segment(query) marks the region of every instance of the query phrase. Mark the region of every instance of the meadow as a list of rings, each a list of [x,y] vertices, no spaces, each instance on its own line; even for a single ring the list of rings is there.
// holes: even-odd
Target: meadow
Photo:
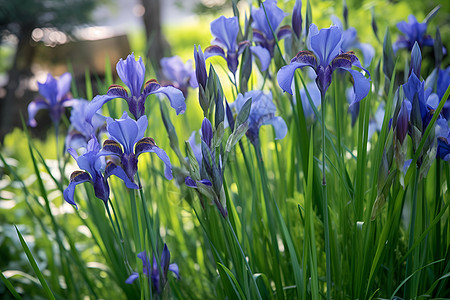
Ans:
[[[358,3],[323,1],[256,1],[244,4],[233,0],[225,13],[186,28],[165,28],[175,56],[162,59],[159,79],[145,55],[145,43],[137,32],[129,38],[134,52],[117,62],[106,60],[104,79],[86,72],[85,91],[78,88],[70,72],[50,75],[38,85],[41,96],[31,101],[24,115],[23,126],[6,136],[0,154],[0,296],[4,299],[433,299],[450,299],[450,192],[450,87],[448,3],[419,12],[416,1]],[[34,116],[46,113],[53,126],[44,140],[34,137],[29,128],[39,126]],[[98,94],[93,93],[93,81],[101,88]]]

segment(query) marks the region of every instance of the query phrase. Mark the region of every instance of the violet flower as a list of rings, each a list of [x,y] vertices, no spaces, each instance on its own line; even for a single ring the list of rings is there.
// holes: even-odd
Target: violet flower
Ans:
[[[287,126],[284,120],[280,117],[275,115],[276,107],[272,100],[272,92],[265,93],[262,91],[249,91],[243,95],[239,94],[234,102],[230,104],[230,109],[237,114],[242,108],[245,103],[251,98],[252,102],[248,120],[249,126],[246,135],[253,144],[259,143],[259,128],[263,125],[272,125],[275,131],[275,139],[283,139],[287,133]]]
[[[39,110],[46,109],[50,111],[50,117],[53,123],[57,125],[59,123],[61,116],[64,112],[65,107],[69,107],[73,105],[73,100],[69,92],[72,77],[70,73],[65,73],[56,79],[49,73],[45,82],[43,83],[38,82],[39,93],[44,97],[35,98],[28,106],[28,112],[29,118],[28,122],[31,127],[36,127],[37,123],[35,117]]]
[[[239,61],[238,62],[238,57],[243,51],[247,47],[251,44],[247,41],[242,42],[238,44],[237,39],[239,31],[239,26],[237,17],[233,17],[227,18],[222,16],[211,22],[211,32],[214,37],[213,45],[206,48],[204,53],[206,58],[214,56],[219,56],[223,58],[227,61],[227,65],[230,71],[234,74],[236,73]],[[261,71],[265,71],[268,67],[270,63],[270,54],[266,49],[260,46],[250,46],[250,50],[253,55],[257,56],[261,63]]]
[[[267,0],[258,8],[253,8],[251,13],[253,20],[252,26],[253,30],[253,39],[257,45],[261,46],[269,51],[271,58],[274,54],[275,39],[272,33],[272,29],[277,36],[277,40],[281,40],[291,35],[291,31],[288,25],[278,28],[282,21],[288,14],[284,12],[277,5],[277,0]]]
[[[165,177],[169,180],[173,179],[170,160],[165,151],[157,146],[152,138],[144,137],[145,132],[147,128],[148,122],[147,118],[145,115],[141,117],[136,121],[128,116],[128,115],[125,111],[122,117],[123,118],[115,120],[111,118],[107,117],[107,130],[111,138],[104,142],[102,152],[101,150],[100,155],[113,155],[120,158],[122,166],[126,174],[131,181],[134,182],[134,176],[137,171],[138,158],[142,153],[149,152],[155,153],[165,164]]]
[[[332,80],[332,72],[338,69],[346,70],[350,73],[353,79],[353,84],[355,96],[351,104],[358,102],[364,98],[368,94],[370,87],[370,77],[366,78],[363,74],[358,71],[350,69],[352,66],[356,66],[368,73],[368,71],[362,67],[358,59],[353,52],[344,52],[341,50],[342,34],[340,30],[336,25],[329,28],[319,30],[315,24],[311,24],[308,39],[309,48],[313,51],[300,51],[291,61],[289,65],[283,67],[278,71],[277,78],[280,87],[285,91],[292,94],[291,86],[296,69],[308,66],[314,70],[317,76],[315,80],[323,98]]]
[[[182,91],[185,98],[187,97],[188,87],[197,88],[198,84],[196,79],[195,72],[192,65],[191,59],[184,63],[179,56],[174,56],[172,57],[168,57],[162,58],[160,62],[163,74],[168,81],[176,88]]]
[[[298,39],[300,39],[302,34],[302,17],[301,13],[302,1],[300,0],[296,0],[293,10],[292,15],[292,30],[297,38]]]
[[[178,265],[175,263],[170,264],[170,253],[166,244],[165,244],[162,252],[160,262],[161,272],[162,278],[160,275],[160,270],[157,264],[156,258],[157,257],[153,256],[153,264],[150,264],[149,259],[144,250],[136,256],[143,261],[143,274],[146,276],[151,278],[151,281],[158,294],[161,294],[167,282],[168,270],[174,273],[178,279],[180,278]],[[139,277],[139,273],[133,272],[124,283],[131,284]]]
[[[90,102],[86,119],[90,120],[95,113],[106,103],[111,100],[117,98],[121,98],[127,101],[129,110],[134,117],[138,119],[145,114],[145,102],[147,97],[151,94],[156,94],[161,93],[167,96],[170,102],[171,106],[175,109],[177,114],[184,113],[186,108],[185,99],[181,91],[171,86],[162,87],[155,79],[148,80],[144,85],[145,67],[141,57],[137,62],[135,59],[134,54],[130,54],[126,60],[120,59],[116,66],[117,72],[120,78],[130,90],[130,93],[123,87],[119,85],[111,85],[106,95],[98,95]]]
[[[442,119],[437,120],[436,125],[436,133],[438,145],[437,148],[437,156],[446,161],[450,161],[450,129],[448,125],[448,123],[446,119],[440,118]]]
[[[78,166],[85,171],[76,171],[71,174],[69,186],[64,190],[63,194],[64,200],[70,204],[77,206],[74,200],[74,192],[77,185],[84,182],[89,182],[93,185],[95,194],[96,197],[104,201],[106,206],[109,198],[110,191],[107,179],[109,176],[114,175],[123,180],[128,188],[136,189],[139,187],[131,181],[130,181],[123,169],[111,162],[109,162],[105,167],[105,160],[99,152],[100,148],[99,144],[95,136],[93,136],[87,145],[86,152],[82,155],[78,156],[77,152],[73,149],[68,149],[69,152],[77,162]],[[104,170],[104,176],[102,173]]]
[[[399,36],[398,40],[393,44],[393,48],[394,52],[402,48],[405,48],[411,51],[413,47],[415,42],[417,42],[421,49],[425,46],[433,46],[434,42],[430,35],[426,35],[427,26],[426,22],[419,23],[414,15],[408,15],[408,23],[404,21],[397,23],[397,28],[404,34]]]

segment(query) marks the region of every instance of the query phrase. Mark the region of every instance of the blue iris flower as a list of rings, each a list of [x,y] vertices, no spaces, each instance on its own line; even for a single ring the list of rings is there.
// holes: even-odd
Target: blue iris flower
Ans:
[[[270,63],[270,54],[267,50],[260,46],[251,46],[249,42],[245,41],[238,44],[237,39],[239,31],[239,26],[237,17],[233,17],[227,18],[222,16],[212,22],[211,23],[211,32],[214,36],[213,45],[206,48],[204,53],[206,58],[214,56],[219,56],[226,59],[229,70],[234,74],[236,73],[238,65],[238,56],[243,52],[245,48],[249,46],[252,53],[257,56],[261,63],[261,71],[265,71],[268,67]]]
[[[448,125],[448,123],[446,119],[439,119],[436,123],[436,132],[438,144],[437,151],[437,156],[444,160],[449,161],[450,159],[450,129]]]
[[[59,123],[61,116],[64,112],[65,107],[72,106],[75,100],[73,100],[69,92],[72,78],[70,73],[65,73],[58,79],[56,79],[49,73],[45,82],[43,83],[38,82],[39,93],[44,97],[35,98],[28,106],[28,112],[29,118],[28,122],[31,127],[36,127],[37,123],[35,117],[39,110],[46,109],[50,111],[50,117],[53,123],[57,125]]]
[[[341,50],[342,38],[341,30],[336,26],[331,26],[330,28],[318,30],[316,24],[311,24],[308,37],[308,47],[313,51],[301,51],[291,60],[290,64],[281,68],[277,75],[278,82],[281,88],[288,93],[292,94],[291,86],[296,69],[308,66],[314,70],[317,76],[315,80],[323,98],[332,80],[332,73],[337,69],[342,69],[347,71],[352,75],[355,95],[351,105],[360,101],[368,94],[370,87],[370,77],[366,78],[361,72],[351,69],[352,66],[356,66],[368,73],[368,71],[362,67],[358,59],[354,53],[350,51],[345,53]]]
[[[141,117],[136,121],[128,116],[128,115],[125,111],[122,117],[123,118],[115,120],[111,118],[107,117],[107,130],[111,138],[104,142],[100,155],[113,155],[120,158],[122,166],[126,174],[131,181],[134,182],[134,176],[137,171],[138,158],[140,154],[147,152],[153,152],[165,163],[165,177],[169,180],[173,179],[170,160],[165,151],[157,146],[152,138],[144,137],[145,132],[147,128],[148,122],[147,118],[145,115]]]
[[[287,133],[287,126],[283,118],[275,115],[276,111],[276,107],[272,100],[272,92],[265,93],[262,91],[250,91],[243,95],[239,94],[234,102],[230,104],[230,109],[237,114],[239,113],[245,103],[251,98],[252,102],[248,120],[249,126],[246,135],[253,144],[259,143],[259,130],[262,125],[272,125],[275,131],[275,139],[283,139]],[[229,124],[230,120],[228,120]]]
[[[163,87],[154,79],[148,80],[144,85],[145,67],[141,57],[137,62],[135,59],[134,54],[130,54],[126,60],[120,59],[116,66],[117,72],[120,78],[130,90],[130,93],[123,87],[119,85],[111,85],[106,95],[99,95],[94,98],[89,105],[86,119],[89,120],[104,104],[113,99],[117,98],[121,98],[127,101],[129,110],[134,117],[138,119],[145,114],[145,102],[147,97],[151,94],[156,94],[161,93],[167,96],[170,102],[171,106],[175,109],[177,114],[184,113],[186,107],[185,98],[180,90],[170,86]],[[141,90],[143,85],[143,90]]]
[[[109,176],[114,175],[122,179],[128,188],[136,189],[139,187],[129,179],[123,169],[111,162],[105,165],[105,161],[100,153],[100,146],[95,136],[93,136],[88,143],[84,154],[79,156],[74,149],[68,149],[69,152],[77,162],[78,166],[85,171],[76,171],[71,174],[69,186],[64,190],[63,195],[65,201],[77,207],[76,203],[74,201],[74,192],[77,185],[84,182],[90,182],[93,186],[96,197],[104,201],[106,206],[109,198],[110,191],[107,179]],[[104,170],[104,176],[102,173]]]
[[[288,14],[278,7],[276,0],[266,0],[260,8],[253,8],[251,13],[253,20],[252,26],[253,30],[253,39],[256,43],[269,51],[271,58],[274,54],[275,39],[272,33],[272,29],[277,36],[277,39],[280,40],[290,36],[291,32],[289,25],[283,26],[279,28],[280,25],[283,20]]]
[[[191,59],[184,63],[179,56],[174,56],[172,57],[168,57],[162,58],[160,62],[163,74],[170,83],[172,85],[183,92],[184,97],[188,97],[187,96],[188,87],[197,88],[198,84],[196,79],[195,72],[192,65]]]
[[[404,48],[408,49],[410,51],[412,50],[415,42],[417,42],[421,49],[425,46],[433,46],[434,42],[430,35],[426,35],[427,26],[426,22],[419,23],[414,15],[408,15],[408,23],[404,21],[397,23],[397,28],[403,33],[393,45],[394,53],[399,49]]]
[[[143,274],[151,279],[153,286],[158,294],[161,294],[167,282],[168,270],[174,273],[178,279],[180,278],[178,265],[175,263],[170,264],[170,253],[166,244],[164,244],[164,248],[161,256],[160,263],[162,276],[161,278],[155,255],[153,258],[153,264],[150,264],[149,259],[145,251],[138,253],[137,257],[142,260],[143,264]],[[139,273],[133,272],[128,278],[125,282],[128,284],[132,284],[139,276]]]
[[[302,1],[300,0],[296,0],[293,10],[292,15],[292,30],[298,39],[300,39],[302,34],[302,17],[301,13]]]

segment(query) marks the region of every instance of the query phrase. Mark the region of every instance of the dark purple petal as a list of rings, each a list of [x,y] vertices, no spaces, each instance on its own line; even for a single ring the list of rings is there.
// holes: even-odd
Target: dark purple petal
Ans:
[[[340,29],[336,26],[330,26],[330,28],[324,28],[320,30],[317,34],[313,34],[317,28],[315,24],[311,24],[310,29],[310,45],[311,49],[319,59],[320,65],[324,66],[328,66],[331,62],[339,53],[341,49],[341,38],[342,34]]]
[[[122,148],[118,142],[114,140],[108,139],[109,140],[105,140],[103,144],[103,148],[100,154],[105,155],[115,155],[119,157],[123,154]]]
[[[206,118],[204,118],[201,127],[202,135],[202,139],[206,144],[210,149],[211,147],[211,143],[213,136],[213,131],[211,122]]]
[[[109,198],[110,192],[110,191],[108,183],[104,177],[100,174],[97,175],[93,181],[95,196],[100,199],[102,199],[106,206]]]
[[[398,115],[396,129],[396,134],[397,138],[400,142],[402,144],[408,132],[409,116],[408,110],[406,105],[406,101],[403,101]]]
[[[138,97],[141,93],[141,88],[144,82],[145,71],[145,67],[141,57],[140,56],[138,61],[135,60],[134,53],[128,55],[127,60],[120,59],[116,66],[117,73],[122,81],[127,85],[130,90],[132,96]]]
[[[121,98],[127,100],[129,96],[128,97],[128,93],[125,88],[119,85],[112,84],[108,89],[107,94],[109,96],[113,96],[116,98]]]
[[[261,64],[261,71],[263,72],[267,70],[270,64],[271,59],[270,52],[266,49],[260,46],[251,46],[250,49],[253,55],[255,55],[259,60]]]
[[[185,184],[189,187],[193,188],[197,188],[197,185],[195,181],[189,176],[188,175],[185,179]]]
[[[203,180],[199,180],[198,182],[206,186],[212,186],[212,184],[210,180],[206,179],[201,179]]]
[[[36,127],[37,125],[37,121],[36,123],[35,117],[38,111],[42,109],[48,109],[50,108],[48,103],[43,99],[34,99],[28,106],[28,113],[29,117],[28,120],[28,124],[32,127]]]
[[[170,262],[170,252],[168,249],[167,244],[164,244],[164,247],[161,256],[161,260],[160,262],[161,268],[163,272],[162,272],[165,278],[167,275],[168,269]]]
[[[214,45],[212,45],[206,48],[204,53],[205,59],[209,59],[207,58],[214,56],[219,56],[225,59],[226,59],[226,56],[224,51],[220,46]]]
[[[77,185],[81,183],[89,181],[91,182],[91,178],[87,172],[80,171],[76,171],[72,173],[70,178],[70,182],[67,188],[64,190],[63,194],[64,200],[70,204],[75,206],[77,209],[77,205],[74,201],[74,193],[76,185]]]
[[[199,44],[198,49],[198,51],[196,46],[194,44],[194,51],[195,67],[195,71],[198,84],[202,86],[203,90],[207,89],[206,88],[207,76],[205,60],[203,53]]]
[[[135,280],[139,278],[139,274],[137,272],[133,272],[127,279],[125,282],[125,283],[130,284],[132,284]]]
[[[277,39],[280,40],[281,40],[290,36],[291,36],[292,33],[291,28],[289,25],[284,25],[286,26],[282,26],[277,32]]]
[[[294,32],[298,39],[300,39],[302,31],[302,17],[301,13],[302,1],[300,0],[296,0],[293,10],[292,15],[292,28]]]
[[[332,69],[333,71],[337,69],[338,68],[351,68],[353,63],[354,62],[356,57],[354,54],[355,53],[351,51],[349,52],[343,53],[337,56],[333,59],[331,63]]]
[[[110,161],[107,165],[105,169],[105,177],[106,179],[110,177],[112,175],[114,175],[123,180],[127,188],[134,189],[139,189],[139,188],[127,175],[123,169],[119,166]]]
[[[219,44],[224,46],[228,51],[232,52],[236,52],[237,48],[236,42],[239,31],[239,26],[237,17],[227,18],[222,16],[217,19],[211,22],[211,31],[212,35],[216,38],[216,40]],[[206,54],[206,48],[205,50],[205,56]]]
[[[351,104],[350,105],[361,100],[366,97],[370,90],[370,79],[366,78],[363,74],[355,70],[350,69],[346,69],[351,75],[353,79],[353,84],[354,88],[355,98]]]

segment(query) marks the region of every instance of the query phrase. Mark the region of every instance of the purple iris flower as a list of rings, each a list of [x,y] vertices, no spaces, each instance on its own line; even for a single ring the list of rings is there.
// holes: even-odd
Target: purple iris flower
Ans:
[[[56,79],[49,73],[45,82],[43,83],[38,82],[39,93],[43,96],[35,99],[28,105],[29,125],[36,128],[37,124],[35,117],[38,111],[42,109],[46,109],[50,111],[50,118],[54,124],[59,124],[60,119],[65,107],[69,107],[73,105],[73,100],[69,92],[72,78],[70,73],[65,73],[58,79]]]
[[[275,39],[272,33],[272,29],[277,36],[277,39],[280,40],[285,38],[291,35],[291,31],[288,25],[278,28],[282,21],[288,14],[278,7],[276,0],[267,0],[263,3],[264,7],[263,9],[262,4],[260,8],[253,8],[251,13],[253,20],[252,26],[253,30],[253,39],[256,43],[269,51],[271,58],[274,54]]]
[[[184,113],[186,108],[185,99],[181,91],[171,86],[162,87],[157,81],[153,79],[149,80],[144,85],[145,68],[141,56],[137,62],[135,59],[134,54],[128,55],[126,60],[120,59],[116,66],[117,72],[120,78],[130,90],[130,93],[123,87],[119,85],[112,85],[110,86],[106,95],[97,95],[91,102],[88,107],[87,120],[89,120],[104,104],[113,99],[117,98],[121,98],[127,101],[130,112],[137,119],[138,119],[145,114],[145,102],[148,95],[153,94],[162,93],[168,97],[172,107],[175,109],[177,114]],[[144,86],[143,91],[141,91],[143,84]]]
[[[230,104],[230,109],[238,114],[246,102],[251,98],[252,101],[249,118],[248,117],[249,126],[246,134],[250,141],[254,144],[259,142],[259,128],[263,125],[272,125],[275,131],[275,139],[283,139],[287,133],[287,126],[284,120],[280,117],[275,115],[276,107],[272,100],[272,92],[265,93],[262,91],[250,91],[243,95],[239,94],[234,102]]]
[[[205,92],[208,77],[207,76],[206,65],[204,55],[199,44],[198,49],[194,44],[194,49],[195,69],[196,77],[199,87],[201,87]]]
[[[404,34],[399,36],[398,40],[392,45],[395,53],[398,49],[405,48],[411,51],[413,47],[415,42],[417,42],[421,49],[425,46],[433,46],[434,42],[430,35],[426,35],[427,26],[427,22],[419,23],[414,15],[408,15],[408,23],[404,21],[397,23],[397,28]]]
[[[247,40],[238,44],[237,39],[239,31],[239,25],[237,17],[233,17],[227,18],[222,16],[212,22],[211,23],[211,32],[214,36],[213,45],[206,48],[204,53],[206,58],[214,56],[219,56],[226,59],[229,70],[234,74],[236,73],[238,65],[238,57],[250,44]],[[251,53],[257,56],[261,63],[261,71],[265,71],[268,67],[270,63],[270,54],[267,50],[260,46],[250,46]]]
[[[366,78],[363,74],[358,71],[350,69],[352,66],[356,66],[368,73],[368,71],[362,67],[358,59],[352,51],[344,53],[341,49],[342,38],[342,34],[340,30],[336,25],[329,28],[319,30],[315,24],[311,24],[308,37],[308,42],[309,48],[313,51],[300,51],[291,61],[289,65],[283,67],[278,71],[277,78],[280,87],[285,91],[292,94],[291,86],[296,69],[308,66],[314,70],[317,76],[316,82],[323,98],[332,80],[332,72],[338,69],[346,70],[352,75],[355,97],[351,104],[358,102],[364,98],[368,94],[370,87],[370,77]]]
[[[76,171],[71,174],[69,186],[64,190],[63,195],[65,201],[77,207],[76,203],[74,201],[74,193],[76,185],[85,182],[90,182],[93,186],[96,197],[104,201],[106,206],[109,198],[110,191],[107,179],[109,176],[114,175],[122,179],[128,188],[136,189],[139,187],[131,181],[130,181],[123,169],[111,162],[105,165],[105,160],[99,152],[100,150],[100,146],[95,136],[92,136],[91,140],[87,143],[86,152],[82,155],[78,156],[77,152],[71,148],[67,150],[77,162],[78,166],[85,171]],[[102,173],[104,170],[104,176]]]
[[[143,274],[151,279],[153,286],[158,294],[161,294],[168,280],[167,276],[169,271],[174,273],[178,279],[180,278],[178,265],[175,263],[170,264],[170,253],[166,244],[164,244],[164,248],[161,255],[160,264],[161,268],[162,278],[161,278],[155,255],[153,258],[153,264],[150,264],[149,259],[145,252],[145,251],[138,253],[137,257],[142,260],[143,264]],[[133,272],[128,278],[125,282],[128,284],[132,284],[139,276],[139,273]]]
[[[92,135],[98,137],[100,133],[106,130],[106,118],[99,114],[95,114],[89,123],[85,118],[89,101],[82,99],[80,99],[73,103],[70,119],[71,125],[71,129],[66,139],[66,148],[72,148],[77,149],[81,147],[85,147],[90,139]]]
[[[128,115],[125,111],[122,117],[123,118],[115,120],[111,118],[107,117],[107,130],[110,136],[110,139],[106,140],[103,145],[103,150],[99,153],[102,155],[113,155],[120,158],[122,166],[126,174],[131,181],[134,182],[134,176],[137,171],[138,158],[140,154],[147,152],[153,152],[165,163],[165,177],[169,180],[173,179],[170,160],[165,151],[157,146],[152,138],[144,137],[145,132],[147,128],[148,122],[147,118],[145,115],[141,117],[136,121],[128,116]]]
[[[357,36],[357,32],[355,28],[351,27],[345,30],[341,22],[338,17],[332,16],[332,20],[334,24],[340,28],[342,32],[342,40],[341,47],[342,51],[347,52],[353,49],[359,49],[363,55],[364,61],[364,65],[366,66],[370,65],[371,61],[375,54],[375,51],[372,45],[365,43],[360,43]]]
[[[187,96],[188,87],[197,88],[198,84],[196,79],[195,72],[193,68],[191,59],[184,63],[179,56],[174,56],[172,57],[166,57],[161,59],[161,63],[162,71],[165,77],[170,83],[172,85],[183,92],[184,97],[188,97]]]
[[[444,95],[447,89],[450,84],[450,66],[445,69],[435,69],[426,80],[425,87],[432,87],[435,92],[435,96],[438,101],[440,101]],[[450,98],[446,100],[446,101],[442,110],[442,114],[446,120],[450,120]]]
[[[292,30],[299,40],[302,34],[302,17],[301,13],[302,1],[300,0],[296,0],[293,10],[292,15]]]
[[[445,119],[439,119],[436,123],[436,134],[438,143],[437,152],[437,156],[446,161],[450,161],[450,129],[448,125],[448,121]]]

